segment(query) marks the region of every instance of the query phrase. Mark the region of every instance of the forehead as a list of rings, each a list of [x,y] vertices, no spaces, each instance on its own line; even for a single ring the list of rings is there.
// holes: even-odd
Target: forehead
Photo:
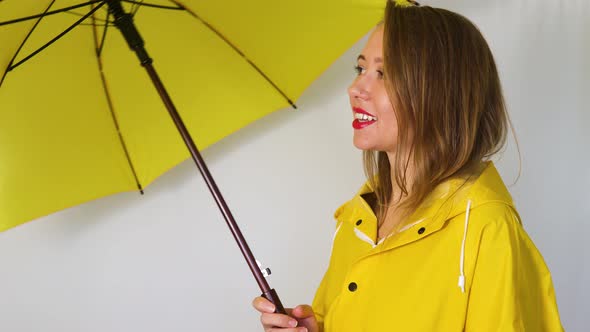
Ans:
[[[369,58],[382,57],[382,48],[383,32],[384,32],[382,24],[378,25],[372,32],[370,36],[361,53],[367,60],[371,60]]]

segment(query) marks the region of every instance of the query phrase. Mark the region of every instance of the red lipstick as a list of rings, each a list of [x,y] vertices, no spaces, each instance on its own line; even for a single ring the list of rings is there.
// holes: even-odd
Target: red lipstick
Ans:
[[[358,113],[365,114],[370,116],[375,117],[374,115],[368,112],[361,108],[355,107],[353,107],[353,111],[354,113]]]
[[[364,128],[376,122],[377,121],[369,120],[364,120],[356,119],[356,117],[352,123],[353,128],[357,130],[363,129]],[[368,112],[360,108],[354,107],[353,109],[353,113],[354,115],[359,114],[364,114],[372,117],[376,117],[375,116]]]

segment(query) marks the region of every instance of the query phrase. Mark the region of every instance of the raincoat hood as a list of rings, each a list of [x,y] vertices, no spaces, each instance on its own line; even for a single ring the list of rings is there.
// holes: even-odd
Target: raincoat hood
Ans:
[[[418,220],[430,225],[442,223],[466,212],[468,201],[472,202],[471,207],[472,209],[491,202],[499,203],[514,207],[512,198],[492,162],[487,162],[482,167],[481,173],[477,176],[454,178],[440,184],[427,196],[417,209],[406,221],[402,226],[402,230]],[[367,181],[357,193],[354,198],[336,210],[334,217],[338,222],[343,222],[358,214],[374,214],[362,195],[373,193],[373,189]]]

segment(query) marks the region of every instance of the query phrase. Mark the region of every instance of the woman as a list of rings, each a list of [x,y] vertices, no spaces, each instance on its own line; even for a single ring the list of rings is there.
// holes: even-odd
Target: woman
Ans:
[[[376,27],[358,59],[357,76],[348,91],[354,118],[354,146],[363,150],[368,181],[353,198],[335,211],[336,233],[329,267],[318,289],[312,306],[302,305],[290,310],[290,316],[273,313],[274,307],[267,299],[255,298],[253,305],[260,312],[264,331],[352,331],[563,331],[558,313],[550,274],[540,254],[524,230],[509,193],[490,159],[505,143],[508,120],[497,71],[490,49],[478,29],[466,18],[445,10],[419,6],[415,2],[399,1],[387,3],[384,22]]]

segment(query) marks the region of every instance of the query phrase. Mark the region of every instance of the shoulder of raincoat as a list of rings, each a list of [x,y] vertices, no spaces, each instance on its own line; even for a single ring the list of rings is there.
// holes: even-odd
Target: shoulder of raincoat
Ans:
[[[325,332],[440,331],[536,331],[563,331],[559,316],[550,273],[541,255],[525,231],[510,195],[492,162],[488,162],[476,177],[449,180],[436,187],[399,231],[377,243],[377,221],[373,211],[362,196],[373,191],[367,184],[349,201],[335,212],[336,228],[329,266],[319,287],[312,305],[318,319]]]

